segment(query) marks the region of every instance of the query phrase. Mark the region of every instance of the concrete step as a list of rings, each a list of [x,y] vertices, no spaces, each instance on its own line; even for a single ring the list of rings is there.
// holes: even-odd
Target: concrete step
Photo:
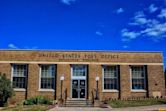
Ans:
[[[73,104],[80,105],[78,104],[83,105],[91,105],[93,103],[84,103],[86,102],[81,103],[71,102],[73,103],[67,102],[64,104]]]
[[[93,107],[93,105],[73,105],[69,104],[71,105],[65,104],[67,105],[62,105],[62,107]]]
[[[90,100],[67,100],[64,105],[61,106],[63,107],[93,107],[92,101]]]

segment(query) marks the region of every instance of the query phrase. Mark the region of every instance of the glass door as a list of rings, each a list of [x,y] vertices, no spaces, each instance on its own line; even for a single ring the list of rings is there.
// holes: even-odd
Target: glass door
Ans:
[[[86,81],[84,80],[72,80],[72,98],[78,99],[82,99],[85,98],[86,94]]]
[[[85,80],[80,80],[79,83],[79,87],[80,91],[79,94],[79,98],[85,98],[86,86]]]
[[[72,98],[78,98],[78,91],[79,93],[78,88],[78,80],[72,80]]]

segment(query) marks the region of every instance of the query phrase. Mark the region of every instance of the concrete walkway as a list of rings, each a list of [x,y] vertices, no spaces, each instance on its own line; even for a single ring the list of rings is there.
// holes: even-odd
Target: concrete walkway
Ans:
[[[54,108],[48,111],[113,111],[111,109],[107,108],[96,108],[92,107],[91,109],[91,107],[87,108],[79,107],[61,107],[57,108]]]
[[[88,108],[76,107],[78,108],[74,107],[56,107],[50,110],[51,111],[166,111],[166,105],[154,105],[150,106],[146,106],[134,107],[120,108],[92,108],[94,107],[90,108]]]
[[[114,108],[110,111],[166,111],[166,105],[154,105],[150,106],[146,106],[134,107],[120,108]]]

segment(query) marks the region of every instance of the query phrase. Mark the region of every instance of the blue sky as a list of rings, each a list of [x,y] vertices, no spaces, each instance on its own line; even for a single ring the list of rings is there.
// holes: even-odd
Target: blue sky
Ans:
[[[164,51],[164,57],[166,57],[166,17],[166,0],[99,0],[0,0],[0,48],[3,49],[43,49],[66,50],[110,50],[133,51]],[[165,59],[166,64],[166,58]]]

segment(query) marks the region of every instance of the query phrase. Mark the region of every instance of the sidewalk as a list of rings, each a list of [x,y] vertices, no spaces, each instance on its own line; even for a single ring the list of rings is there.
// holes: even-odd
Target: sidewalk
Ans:
[[[111,109],[107,108],[98,108],[90,107],[86,108],[82,107],[61,107],[57,108],[54,108],[48,111],[113,111]]]
[[[134,107],[120,108],[112,108],[114,109],[110,111],[166,111],[166,105],[153,105],[151,106],[146,106]]]
[[[99,108],[89,107],[91,108],[77,107],[78,108],[74,107],[57,107],[50,110],[48,111],[166,111],[166,105],[153,105],[151,106],[146,106],[134,107],[120,108]]]

